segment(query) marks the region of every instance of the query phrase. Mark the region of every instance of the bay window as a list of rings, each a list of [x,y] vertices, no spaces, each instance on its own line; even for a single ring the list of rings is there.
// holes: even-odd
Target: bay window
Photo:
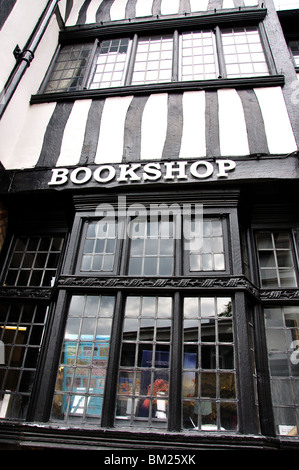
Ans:
[[[149,203],[137,216],[132,209],[125,213],[115,211],[115,218],[110,213],[103,217],[84,212],[84,205],[79,209],[69,247],[73,252],[74,242],[79,248],[77,253],[65,268],[71,274],[65,278],[66,292],[64,314],[66,320],[50,416],[50,423],[62,423],[67,426],[98,426],[107,428],[191,433],[195,434],[206,432],[239,433],[243,428],[240,407],[244,407],[241,398],[255,382],[252,369],[251,382],[245,390],[239,377],[245,361],[247,372],[251,367],[249,338],[241,337],[249,351],[241,360],[235,340],[240,326],[236,320],[236,308],[246,324],[247,318],[242,292],[239,296],[232,287],[227,290],[196,288],[196,285],[211,286],[219,282],[219,276],[229,276],[234,272],[235,262],[232,254],[233,208],[209,207],[201,217],[199,237],[194,239],[186,237],[184,215],[188,214],[189,228],[194,235],[197,220],[194,211],[182,211],[179,204],[171,206],[170,214],[151,212]],[[252,417],[256,412],[256,404],[254,400],[248,407]]]
[[[183,81],[206,80],[221,78],[232,78],[253,77],[269,75],[269,70],[262,40],[257,26],[232,28],[228,29],[217,26],[213,29],[197,30],[181,32],[175,31],[171,34],[154,35],[145,37],[136,34],[132,37],[109,39],[96,39],[94,43],[62,46],[50,70],[48,79],[40,91],[47,93],[91,89],[97,89],[122,86]]]

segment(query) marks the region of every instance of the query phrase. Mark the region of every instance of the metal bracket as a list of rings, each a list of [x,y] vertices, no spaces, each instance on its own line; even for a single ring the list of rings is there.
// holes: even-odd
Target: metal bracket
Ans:
[[[17,62],[24,60],[29,68],[30,64],[34,57],[34,55],[32,51],[28,49],[24,49],[23,52],[20,48],[17,44],[13,52],[15,58]]]

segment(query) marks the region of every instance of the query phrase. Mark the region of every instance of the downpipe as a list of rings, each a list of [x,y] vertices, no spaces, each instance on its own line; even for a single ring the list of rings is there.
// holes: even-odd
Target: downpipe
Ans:
[[[11,74],[9,79],[0,96],[0,119],[1,119],[7,106],[20,82],[24,74],[34,58],[34,54],[42,37],[57,6],[59,0],[51,0],[48,4],[36,25],[34,30],[23,51],[15,50],[15,56],[17,59],[17,63]]]

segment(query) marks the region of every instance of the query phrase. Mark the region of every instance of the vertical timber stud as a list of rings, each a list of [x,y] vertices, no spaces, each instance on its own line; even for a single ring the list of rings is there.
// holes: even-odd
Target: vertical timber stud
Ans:
[[[246,308],[246,300],[244,294],[241,292],[235,292],[234,315],[235,319],[234,323],[235,333],[236,356],[238,376],[237,384],[238,386],[239,410],[239,429],[241,433],[248,434],[258,434],[258,423],[256,413],[252,365],[250,355],[249,335]]]
[[[59,291],[55,307],[47,325],[47,331],[45,336],[46,340],[43,349],[43,355],[41,359],[41,372],[39,382],[37,386],[38,390],[33,408],[30,414],[30,420],[39,422],[48,421],[51,411],[53,395],[58,368],[59,359],[61,351],[61,347],[64,335],[65,325],[67,317],[67,308],[68,296],[66,291],[63,289]]]
[[[262,307],[258,305],[255,310],[254,321],[254,335],[256,355],[257,382],[259,402],[259,411],[261,430],[262,434],[265,435],[275,437],[275,426],[274,419],[271,396],[271,390],[267,354],[266,339],[265,326]]]
[[[171,383],[172,385],[169,392],[169,410],[168,425],[169,431],[181,431],[181,411],[182,367],[182,298],[180,292],[175,292],[173,300],[173,314],[172,333],[171,356]]]
[[[105,390],[101,423],[101,427],[112,427],[114,424],[115,408],[116,392],[118,372],[122,333],[122,327],[123,311],[125,300],[123,292],[118,292],[116,296],[115,310],[112,328],[112,332],[109,355],[109,361],[107,369],[106,377]]]

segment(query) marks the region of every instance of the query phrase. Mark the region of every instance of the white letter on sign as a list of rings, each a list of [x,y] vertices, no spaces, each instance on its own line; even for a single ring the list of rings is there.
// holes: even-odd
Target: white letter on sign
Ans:
[[[216,160],[216,164],[217,163],[219,168],[219,172],[217,175],[217,177],[228,177],[227,173],[228,171],[232,171],[236,167],[236,163],[234,161],[230,160]]]
[[[197,178],[206,178],[212,175],[213,173],[213,166],[210,162],[204,161],[198,161],[194,163],[193,163],[190,168],[190,171],[193,176]],[[205,167],[205,171],[204,173],[200,173],[198,172],[198,168],[199,166],[203,166]]]
[[[66,183],[68,179],[67,174],[68,176],[68,170],[64,168],[60,168],[62,169],[52,169],[52,176],[51,181],[47,184],[50,185],[60,185]]]

